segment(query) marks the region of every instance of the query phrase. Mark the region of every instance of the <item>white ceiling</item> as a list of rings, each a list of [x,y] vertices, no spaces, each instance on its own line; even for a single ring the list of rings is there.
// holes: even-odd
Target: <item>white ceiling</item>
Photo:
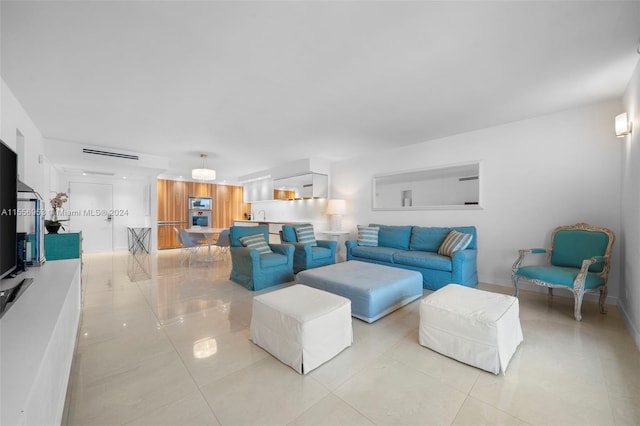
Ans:
[[[208,166],[218,169],[219,180],[230,179],[304,158],[345,159],[364,151],[406,145],[610,99],[620,98],[640,57],[636,52],[640,38],[640,2],[584,1],[499,2],[335,1],[314,2],[230,1],[1,1],[1,75],[46,138],[167,156],[171,174],[185,174],[200,163],[199,153],[209,154]]]

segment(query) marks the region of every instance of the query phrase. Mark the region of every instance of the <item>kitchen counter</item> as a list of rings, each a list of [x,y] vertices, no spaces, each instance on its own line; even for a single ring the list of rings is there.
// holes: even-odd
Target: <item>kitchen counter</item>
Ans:
[[[257,220],[235,220],[233,225],[242,226],[254,226],[267,225],[269,229],[269,243],[276,244],[282,243],[279,234],[283,224],[296,224],[309,223],[311,222],[291,221],[269,221],[265,220],[261,221]]]
[[[233,222],[238,222],[254,224],[260,225],[279,224],[296,224],[311,223],[308,221],[282,221],[252,220],[236,220]]]

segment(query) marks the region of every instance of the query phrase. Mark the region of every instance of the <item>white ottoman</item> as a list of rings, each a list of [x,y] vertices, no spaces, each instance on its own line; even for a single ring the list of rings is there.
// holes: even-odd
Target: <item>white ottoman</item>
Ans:
[[[455,284],[449,284],[421,300],[420,307],[419,343],[424,346],[454,359],[496,374],[506,371],[507,366],[523,337],[519,317],[519,303],[517,298],[510,296],[466,287]]]
[[[353,338],[351,311],[351,303],[349,299],[320,290],[298,284],[290,287],[253,297],[252,316],[250,330],[250,337],[252,341],[301,374],[305,374],[329,360],[352,344]]]

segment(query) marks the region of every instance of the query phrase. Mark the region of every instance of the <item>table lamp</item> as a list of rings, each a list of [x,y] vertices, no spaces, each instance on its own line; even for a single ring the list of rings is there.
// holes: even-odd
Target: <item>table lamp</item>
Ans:
[[[341,221],[342,217],[346,212],[346,201],[342,199],[330,199],[328,202],[326,214],[331,216],[331,231],[341,231]]]

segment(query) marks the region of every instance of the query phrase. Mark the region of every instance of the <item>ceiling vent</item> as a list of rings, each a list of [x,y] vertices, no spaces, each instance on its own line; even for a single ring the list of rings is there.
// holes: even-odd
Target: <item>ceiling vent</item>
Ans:
[[[95,171],[87,170],[83,170],[82,173],[84,175],[106,176],[115,176],[115,173],[109,172]]]
[[[132,155],[114,152],[105,151],[85,148],[83,148],[83,153],[89,154],[106,156],[111,157],[121,158],[133,160],[139,160],[139,157],[136,155]]]

